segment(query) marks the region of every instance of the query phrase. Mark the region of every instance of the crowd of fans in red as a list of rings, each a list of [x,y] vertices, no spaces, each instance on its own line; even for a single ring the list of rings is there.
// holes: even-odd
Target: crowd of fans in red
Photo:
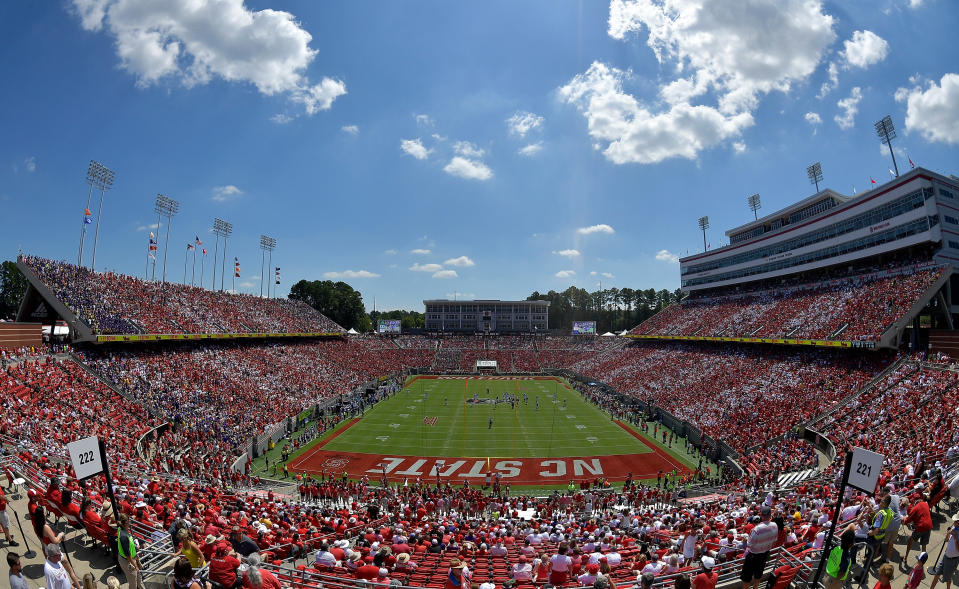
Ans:
[[[859,274],[825,281],[772,288],[735,295],[690,297],[661,311],[632,330],[632,334],[653,335],[812,339],[862,340],[877,341],[883,332],[906,312],[942,273],[943,267],[926,265],[899,266],[866,274]]]
[[[113,272],[97,273],[68,263],[24,256],[23,261],[56,296],[97,334],[122,334],[287,333],[339,333],[345,330],[305,303],[282,298],[267,299],[253,295],[233,294],[173,283],[151,282]]]

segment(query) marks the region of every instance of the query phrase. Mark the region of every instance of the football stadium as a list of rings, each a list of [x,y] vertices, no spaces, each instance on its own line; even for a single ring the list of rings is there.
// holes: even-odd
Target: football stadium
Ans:
[[[543,132],[545,117],[517,111],[500,143],[458,141],[429,115],[413,113],[417,138],[400,141],[403,162],[426,165],[449,155],[442,182],[354,167],[351,144],[382,128],[343,124],[324,164],[227,163],[214,148],[181,144],[179,182],[193,182],[184,162],[275,179],[276,206],[231,184],[144,199],[162,158],[124,177],[104,161],[90,160],[63,213],[54,180],[31,189],[29,209],[9,204],[0,281],[0,527],[12,589],[370,589],[374,588],[509,589],[923,588],[950,587],[959,564],[959,182],[955,167],[959,127],[947,112],[921,127],[921,114],[959,96],[956,73],[888,93],[902,116],[881,118],[861,143],[890,163],[889,179],[870,176],[866,189],[839,190],[816,162],[764,210],[758,193],[739,206],[740,176],[760,176],[792,155],[738,142],[770,92],[787,94],[813,76],[776,51],[813,52],[824,80],[818,100],[847,78],[885,59],[889,44],[873,32],[856,30],[825,66],[835,16],[797,41],[803,19],[826,16],[822,5],[755,0],[707,14],[708,4],[614,1],[595,15],[615,42],[644,30],[655,57],[697,71],[658,88],[670,132],[635,128],[616,138],[614,126],[640,124],[656,101],[634,99],[633,74],[598,62],[547,95],[587,117],[590,150],[543,173],[600,192],[625,165],[684,165],[666,174],[674,191],[703,191],[716,219],[736,219],[721,236],[683,202],[648,203],[649,217],[625,211],[616,223],[542,229],[519,206],[535,188],[508,186],[506,165],[490,170],[491,153],[506,140],[520,159],[569,146]],[[150,6],[138,0],[74,1],[60,18],[106,44],[103,76],[135,76],[136,93],[113,105],[140,104],[163,126],[183,117],[197,142],[210,129],[236,129],[246,100],[285,100],[296,109],[264,117],[273,128],[291,130],[347,100],[344,81],[328,77],[310,87],[304,69],[316,53],[306,28],[320,25],[278,9],[254,10],[240,0]],[[321,198],[325,217],[317,222],[283,183],[313,165],[354,174]],[[75,146],[48,158],[18,156],[0,202],[49,168],[76,168]],[[432,238],[445,223],[463,238],[483,239],[481,254],[440,256]],[[666,115],[683,108],[710,110],[725,125],[700,137]],[[733,73],[715,53],[735,53],[743,35],[764,47],[762,63]],[[655,230],[681,235],[686,253],[642,253],[634,244]],[[259,237],[260,274],[240,264],[253,258],[241,218],[287,227]],[[893,126],[901,117],[913,145],[933,144],[945,166],[915,164]],[[729,143],[736,175],[697,181],[713,152]],[[486,194],[466,192],[452,222],[442,211],[457,206],[449,181],[501,182]],[[631,289],[600,265],[614,261],[662,289]],[[842,132],[851,127],[863,92],[857,85],[834,118]],[[504,108],[492,91],[462,97],[461,111]],[[110,205],[124,180],[123,204],[149,216],[113,220]],[[367,195],[394,186],[412,218]],[[547,280],[574,286],[518,299],[518,290]],[[375,243],[377,266],[351,265],[367,239]],[[914,3],[894,10],[944,10],[944,26],[955,20],[955,8]],[[726,24],[687,33],[682,24],[710,15]],[[402,252],[374,240],[403,232],[413,235]],[[670,74],[637,61],[643,85]],[[819,114],[806,113],[814,141],[827,142]],[[717,109],[687,102],[708,92],[724,93]],[[357,207],[373,219],[335,234]],[[459,292],[479,264],[481,296]],[[546,259],[566,264],[541,280],[534,271]],[[293,135],[263,142],[267,151],[286,152]],[[596,236],[614,243],[585,263]],[[246,98],[220,95],[240,81],[249,84]],[[528,239],[497,225],[517,216]],[[214,103],[195,120],[188,98]],[[631,142],[644,132],[657,135],[645,152]],[[772,120],[761,126],[788,135],[784,121]],[[246,146],[268,135],[250,125]],[[173,75],[184,87],[152,88]],[[748,33],[729,31],[759,14]],[[661,285],[648,267],[669,267]],[[578,214],[592,206],[586,197],[569,208]],[[755,73],[778,59],[777,74]],[[107,82],[103,97],[125,90]],[[526,264],[535,247],[549,253]]]

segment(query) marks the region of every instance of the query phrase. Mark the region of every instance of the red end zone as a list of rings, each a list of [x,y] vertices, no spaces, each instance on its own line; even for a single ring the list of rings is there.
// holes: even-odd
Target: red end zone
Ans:
[[[381,477],[385,469],[387,476],[394,481],[419,478],[432,479],[438,475],[455,483],[469,482],[482,485],[487,471],[500,474],[503,481],[515,485],[538,485],[565,484],[572,480],[606,477],[611,480],[624,480],[631,471],[635,479],[656,478],[657,471],[687,473],[691,470],[659,447],[649,444],[647,440],[622,422],[615,422],[649,448],[653,452],[641,454],[540,458],[488,458],[484,457],[456,458],[406,456],[326,451],[323,447],[360,420],[356,418],[320,444],[289,463],[289,471],[315,475],[347,473],[352,479],[368,475],[374,479]]]

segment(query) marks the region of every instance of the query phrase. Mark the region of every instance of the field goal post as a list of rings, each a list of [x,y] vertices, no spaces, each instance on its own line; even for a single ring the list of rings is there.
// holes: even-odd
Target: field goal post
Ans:
[[[496,360],[476,360],[475,365],[475,372],[482,374],[493,374],[498,372],[498,364]]]

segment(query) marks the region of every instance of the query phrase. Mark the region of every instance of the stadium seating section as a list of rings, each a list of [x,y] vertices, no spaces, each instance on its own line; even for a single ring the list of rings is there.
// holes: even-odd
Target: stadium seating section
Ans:
[[[33,501],[105,545],[116,532],[100,477],[78,484],[64,455],[64,443],[93,433],[107,442],[120,509],[132,517],[145,559],[156,553],[165,560],[177,547],[167,531],[179,520],[190,521],[190,533],[209,558],[234,526],[254,540],[282,587],[317,588],[374,571],[379,582],[443,588],[454,556],[467,564],[475,582],[492,582],[498,589],[518,574],[520,589],[546,585],[545,562],[567,541],[573,558],[572,575],[563,586],[589,585],[588,562],[595,562],[618,584],[631,585],[642,571],[656,573],[658,585],[670,586],[680,573],[698,574],[703,555],[715,556],[721,579],[736,578],[749,524],[763,498],[783,520],[774,555],[781,589],[796,575],[808,574],[808,558],[822,543],[836,465],[780,494],[774,491],[780,472],[815,471],[823,457],[791,430],[807,422],[842,451],[852,445],[872,449],[889,457],[880,484],[892,482],[911,506],[920,501],[919,483],[927,487],[934,507],[949,492],[941,475],[920,472],[937,460],[955,461],[959,448],[959,375],[944,357],[927,360],[919,354],[700,343],[631,342],[623,338],[531,336],[348,336],[344,338],[95,348],[53,357],[22,349],[2,358],[16,360],[0,373],[0,440],[12,453],[0,458],[9,484],[15,475],[27,477]],[[496,496],[475,487],[441,488],[417,482],[387,489],[361,481],[333,480],[299,483],[297,497],[276,495],[256,478],[231,469],[256,435],[319,401],[345,395],[378,378],[416,367],[466,373],[483,359],[496,360],[501,371],[570,370],[659,407],[737,450],[746,475],[694,500],[679,500],[659,484],[633,484],[618,492],[586,491],[542,497]],[[938,267],[902,266],[820,282],[684,302],[660,312],[633,331],[644,334],[876,339],[941,275]],[[93,274],[69,264],[26,258],[43,282],[98,333],[246,333],[342,331],[327,318],[302,304],[149,283],[116,274]],[[327,546],[336,564],[315,562],[314,552]],[[621,416],[628,410],[611,396],[604,408]],[[329,417],[319,427],[335,427],[337,418]]]
[[[134,277],[112,273],[98,273],[67,263],[26,256],[24,262],[55,295],[97,334],[305,333],[321,333],[344,332],[342,328],[304,303],[280,298],[266,299],[252,295],[232,294],[172,283],[147,282]]]
[[[883,331],[910,309],[927,289],[942,273],[942,267],[923,265],[910,265],[823,281],[724,296],[692,296],[663,310],[633,329],[631,333],[639,335],[736,337],[859,340],[878,341]]]

